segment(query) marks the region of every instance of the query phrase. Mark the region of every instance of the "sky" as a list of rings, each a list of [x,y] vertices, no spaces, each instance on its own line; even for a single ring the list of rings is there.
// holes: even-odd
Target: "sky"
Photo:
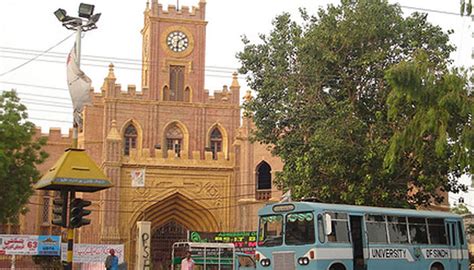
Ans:
[[[71,49],[74,43],[74,35],[68,38],[73,32],[63,27],[52,13],[59,8],[63,8],[72,16],[77,16],[77,8],[82,1],[74,0],[49,0],[45,1],[31,0],[0,0],[0,91],[16,89],[23,103],[27,104],[30,120],[42,128],[42,132],[48,132],[50,127],[60,127],[65,134],[72,123],[72,109],[66,82],[66,55]],[[239,63],[235,55],[244,48],[240,38],[245,35],[253,42],[258,42],[258,35],[268,33],[272,27],[272,19],[283,12],[289,12],[297,20],[300,6],[306,8],[310,14],[314,14],[320,7],[326,7],[328,3],[338,4],[336,0],[207,0],[206,15],[207,22],[206,61],[206,88],[211,92],[222,89],[222,85],[230,85],[232,79],[231,74],[238,69]],[[114,63],[117,83],[121,84],[124,91],[130,83],[137,86],[137,90],[142,89],[140,85],[142,42],[140,31],[143,26],[143,12],[145,8],[146,0],[103,0],[99,1],[85,0],[83,2],[95,5],[95,13],[102,13],[97,29],[83,34],[81,68],[91,78],[95,92],[99,90],[108,72],[108,64]],[[389,0],[390,3],[399,3],[407,16],[415,11],[426,12],[431,23],[441,26],[445,31],[452,29],[456,31],[451,37],[451,42],[458,48],[451,56],[457,66],[472,67],[472,22],[470,18],[458,16],[459,10],[459,0]],[[179,0],[180,6],[197,6],[200,0]],[[240,75],[239,80],[243,94],[248,89],[244,76]],[[178,0],[157,0],[165,7],[171,4],[176,4]],[[468,205],[474,205],[474,196],[463,195]],[[461,195],[450,195],[450,200],[455,201]],[[52,49],[43,56],[35,58],[47,49]],[[32,62],[22,65],[33,58]],[[463,179],[467,184],[470,179]]]

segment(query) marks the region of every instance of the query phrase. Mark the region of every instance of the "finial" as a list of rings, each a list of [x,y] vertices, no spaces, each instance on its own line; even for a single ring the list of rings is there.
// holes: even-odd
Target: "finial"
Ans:
[[[253,98],[250,90],[247,90],[246,93],[243,98],[244,98],[245,102],[248,102],[252,100],[252,98]]]
[[[108,134],[106,139],[108,140],[117,141],[121,140],[121,137],[117,129],[117,123],[115,119],[114,118],[111,122],[111,127]]]
[[[150,10],[149,9],[150,4],[149,0],[147,0],[146,3],[146,11]]]
[[[109,72],[107,78],[111,79],[115,79],[114,71],[114,67],[113,63],[110,63],[109,66]]]
[[[240,87],[238,80],[238,73],[236,72],[235,71],[232,75],[233,80],[232,81],[231,88],[238,87]]]

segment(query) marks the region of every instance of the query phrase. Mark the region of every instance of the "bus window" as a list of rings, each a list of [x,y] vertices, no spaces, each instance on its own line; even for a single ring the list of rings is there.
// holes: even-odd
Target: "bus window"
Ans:
[[[259,226],[259,246],[264,246],[268,247],[282,245],[283,241],[283,219],[282,215],[269,215],[260,217]]]
[[[428,238],[426,226],[426,222],[425,218],[421,218],[409,217],[408,219],[410,235],[411,243],[414,244],[428,244]]]
[[[388,228],[390,243],[399,244],[405,244],[409,243],[408,236],[406,217],[388,216],[387,218],[388,224]]]
[[[318,238],[320,243],[324,243],[325,241],[324,223],[323,216],[320,214],[318,214]]]
[[[458,225],[458,229],[460,245],[463,246],[464,244],[464,238],[463,229],[461,224],[462,223],[458,221],[457,223]]]
[[[368,215],[366,221],[366,225],[368,234],[368,238],[370,243],[388,243],[385,216],[377,215]]]
[[[445,225],[443,219],[437,219],[429,218],[427,219],[428,223],[428,228],[430,239],[430,243],[433,244],[447,244],[447,238]]]
[[[331,217],[332,230],[331,234],[328,235],[328,241],[331,242],[341,242],[345,243],[349,242],[349,241],[348,219],[347,214],[343,213],[329,213]]]
[[[291,213],[287,215],[286,220],[285,243],[287,245],[296,245],[313,244],[315,241],[315,236],[314,217],[312,213],[308,212],[303,212],[301,213]]]

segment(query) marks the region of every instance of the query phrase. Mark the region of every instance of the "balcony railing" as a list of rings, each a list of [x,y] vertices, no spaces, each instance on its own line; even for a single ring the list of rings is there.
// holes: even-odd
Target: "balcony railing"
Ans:
[[[256,200],[262,200],[266,201],[270,199],[272,197],[272,193],[271,189],[264,189],[266,190],[261,189],[260,190],[256,190]]]

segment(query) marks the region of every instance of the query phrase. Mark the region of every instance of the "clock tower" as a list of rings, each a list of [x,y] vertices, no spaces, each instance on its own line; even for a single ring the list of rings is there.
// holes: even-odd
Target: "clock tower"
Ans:
[[[141,32],[143,36],[142,75],[142,87],[147,98],[151,100],[190,103],[203,102],[204,96],[205,41],[206,33],[205,9],[206,5],[205,0],[200,0],[198,7],[191,7],[184,6],[179,9],[173,5],[168,6],[166,11],[157,0],[152,0],[151,7],[147,4],[144,27]]]

